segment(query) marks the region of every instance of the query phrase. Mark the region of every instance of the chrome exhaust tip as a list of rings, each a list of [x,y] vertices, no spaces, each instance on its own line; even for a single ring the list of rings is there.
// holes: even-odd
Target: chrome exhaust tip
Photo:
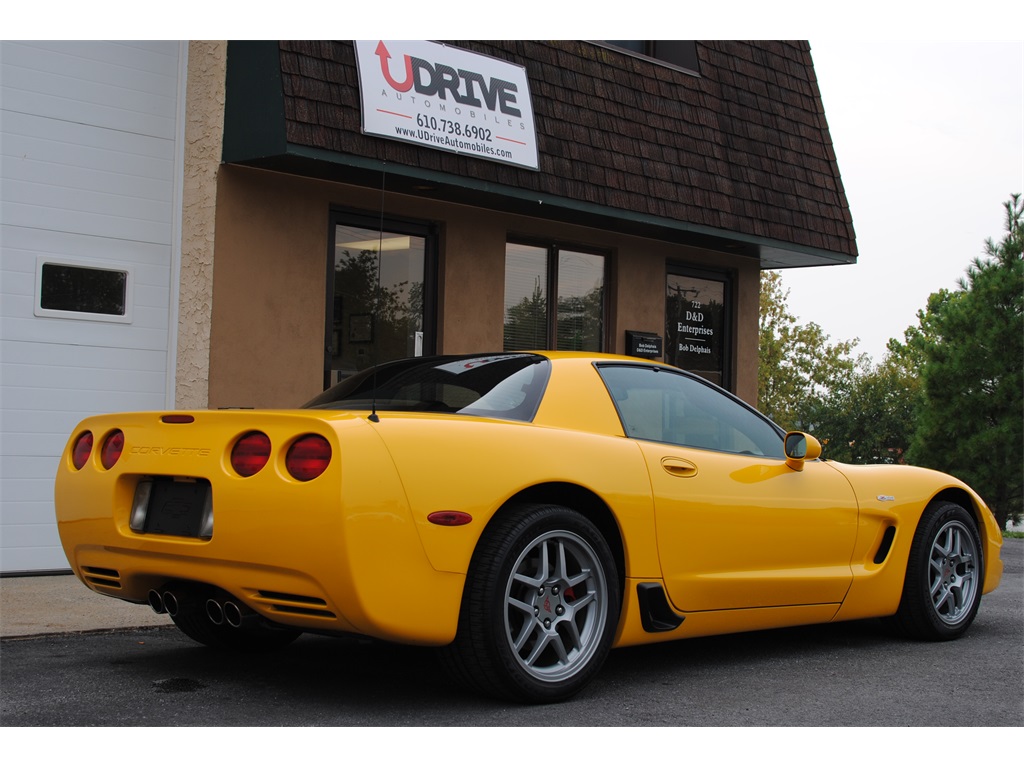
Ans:
[[[169,591],[163,592],[162,599],[163,605],[167,613],[172,617],[176,616],[179,611],[179,604],[177,599],[173,593]]]
[[[168,613],[160,593],[155,590],[150,590],[147,596],[150,607],[157,614],[163,614]]]
[[[237,628],[241,627],[243,620],[243,614],[241,608],[233,602],[224,602],[223,609],[223,619],[232,627]]]
[[[206,612],[209,619],[213,624],[218,626],[222,625],[225,619],[225,610],[217,600],[211,598],[206,601]]]

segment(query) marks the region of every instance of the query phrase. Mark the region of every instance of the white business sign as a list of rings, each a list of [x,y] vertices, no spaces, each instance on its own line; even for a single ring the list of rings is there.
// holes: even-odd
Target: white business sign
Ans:
[[[362,110],[362,129],[364,133],[535,169],[538,165],[537,141],[527,75],[524,67],[464,50],[426,41],[355,41]]]

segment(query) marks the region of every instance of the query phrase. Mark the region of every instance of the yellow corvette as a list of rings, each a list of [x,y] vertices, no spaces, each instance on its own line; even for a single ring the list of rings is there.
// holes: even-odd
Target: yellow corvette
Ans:
[[[571,697],[594,677],[612,647],[795,625],[887,616],[906,635],[947,640],[966,632],[984,594],[996,588],[1002,575],[1000,530],[983,500],[949,475],[910,466],[851,466],[820,460],[820,444],[808,434],[786,433],[733,396],[697,377],[665,365],[633,358],[571,353],[508,353],[405,359],[352,375],[299,410],[119,413],[85,419],[69,439],[56,479],[57,520],[64,548],[75,573],[91,590],[167,612],[182,631],[200,643],[220,648],[270,649],[291,641],[302,632],[354,634],[403,643],[438,646],[451,672],[479,690],[516,700],[543,702]]]

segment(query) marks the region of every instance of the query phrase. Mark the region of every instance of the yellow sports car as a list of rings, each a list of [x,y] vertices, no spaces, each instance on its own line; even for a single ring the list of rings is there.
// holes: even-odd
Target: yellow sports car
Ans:
[[[56,512],[64,549],[76,574],[94,591],[167,612],[185,635],[212,647],[266,650],[285,644],[304,632],[359,635],[441,648],[442,661],[469,686],[518,701],[549,702],[572,696],[595,676],[612,647],[795,625],[885,616],[911,637],[943,640],[960,636],[974,620],[982,595],[999,585],[1001,534],[988,507],[970,488],[949,475],[910,466],[851,466],[820,460],[820,444],[808,434],[785,432],[732,395],[681,369],[635,358],[577,353],[507,353],[417,358],[380,365],[347,378],[300,409],[122,413],[83,420],[68,442],[56,479]]]

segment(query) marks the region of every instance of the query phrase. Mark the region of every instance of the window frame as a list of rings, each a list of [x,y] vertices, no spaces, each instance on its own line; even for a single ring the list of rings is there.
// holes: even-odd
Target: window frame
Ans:
[[[133,265],[121,263],[97,261],[75,258],[55,257],[39,254],[36,258],[36,278],[33,299],[34,303],[33,314],[38,317],[42,317],[114,323],[129,324],[133,323],[135,273]],[[61,309],[46,308],[42,306],[43,280],[43,270],[46,265],[52,266],[120,273],[125,275],[124,302],[124,314],[101,313]]]
[[[713,395],[721,395],[741,412],[770,429],[778,439],[778,455],[764,454],[749,454],[753,460],[785,460],[785,431],[766,416],[729,391],[697,375],[670,366],[638,361],[594,361],[594,366],[612,401],[625,435],[630,439],[682,447],[691,450],[700,450],[739,456],[748,455],[742,451],[711,447],[676,440],[660,439],[632,434],[620,405],[620,399],[615,393],[602,372],[606,370],[638,369],[655,374],[662,374],[687,380],[694,386],[704,387]],[[744,431],[732,426],[735,431],[748,436],[751,442],[756,442]],[[729,427],[729,422],[718,420]]]
[[[659,57],[656,52],[658,43],[673,42],[685,42],[683,41],[662,41],[656,40],[634,41],[643,43],[645,51],[641,52],[625,47],[616,45],[610,41],[594,40],[594,44],[635,58],[647,61],[696,77],[702,77],[699,68],[699,60],[696,49],[696,41],[685,41],[694,43],[693,57],[697,66],[692,68],[668,59]]]
[[[563,351],[556,346],[558,337],[558,301],[559,255],[562,251],[576,252],[603,258],[601,307],[601,329],[599,335],[599,349],[586,351],[605,352],[609,347],[609,281],[611,270],[612,251],[566,241],[554,241],[525,236],[508,235],[505,240],[505,264],[507,265],[508,245],[516,245],[546,250],[547,266],[545,278],[546,302],[546,339],[544,350]],[[502,332],[502,349],[507,352],[521,351],[504,349],[505,309],[503,301]],[[506,270],[504,279],[508,279]]]
[[[349,226],[368,230],[424,238],[423,310],[423,338],[422,357],[436,355],[437,335],[437,292],[440,233],[440,227],[437,223],[387,214],[373,213],[363,210],[335,206],[330,209],[328,220],[328,244],[325,262],[325,301],[324,360],[323,365],[324,389],[328,389],[336,383],[332,366],[333,350],[335,291],[335,269],[334,258],[338,226]],[[384,361],[375,360],[374,365]]]
[[[664,281],[665,293],[665,303],[664,316],[666,324],[665,329],[665,362],[674,366],[675,355],[670,356],[669,341],[671,337],[668,326],[669,312],[669,301],[667,289],[670,276],[717,282],[723,284],[722,366],[721,376],[723,389],[734,387],[734,363],[736,343],[735,335],[737,303],[736,286],[738,281],[733,271],[723,270],[705,269],[671,261],[667,263]]]

